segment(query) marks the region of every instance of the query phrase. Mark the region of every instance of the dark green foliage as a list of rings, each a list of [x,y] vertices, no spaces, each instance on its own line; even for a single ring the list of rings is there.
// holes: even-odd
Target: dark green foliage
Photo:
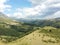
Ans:
[[[26,25],[35,26],[39,27],[50,26],[58,28],[60,28],[60,20],[34,20],[36,21],[32,21],[29,23],[25,23]]]
[[[21,23],[20,25],[11,25],[12,24],[0,23],[0,36],[3,36],[3,37],[0,37],[0,38],[3,42],[10,42],[15,40],[17,39],[20,38],[30,33],[33,31],[33,27],[30,26],[27,26],[27,25],[22,25]],[[5,35],[6,37],[4,37]],[[21,25],[21,26],[20,26]]]

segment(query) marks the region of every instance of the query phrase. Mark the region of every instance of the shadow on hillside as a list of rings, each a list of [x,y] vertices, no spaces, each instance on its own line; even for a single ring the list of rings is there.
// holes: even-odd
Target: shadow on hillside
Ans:
[[[0,40],[5,43],[8,43],[16,40],[25,36],[26,35],[27,35],[33,32],[34,31],[35,31],[34,27],[32,26],[26,27],[28,28],[24,27],[26,28],[20,26],[12,25],[7,25],[9,26],[5,25],[5,23],[2,27],[0,24]],[[7,26],[8,28],[5,27]]]

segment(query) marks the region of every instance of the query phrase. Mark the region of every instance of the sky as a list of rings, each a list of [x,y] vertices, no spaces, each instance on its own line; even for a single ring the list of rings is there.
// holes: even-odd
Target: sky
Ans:
[[[60,0],[0,0],[0,12],[1,12],[8,16],[9,17],[19,18],[17,19],[22,18],[36,19],[48,19],[60,17]]]

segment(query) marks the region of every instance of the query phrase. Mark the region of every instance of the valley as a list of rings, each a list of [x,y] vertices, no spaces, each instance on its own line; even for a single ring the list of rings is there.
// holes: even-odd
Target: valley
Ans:
[[[50,20],[29,20],[29,23],[28,21],[26,22],[22,22],[17,20],[11,19],[8,17],[2,14],[0,14],[0,45],[60,45],[60,18],[58,18]]]

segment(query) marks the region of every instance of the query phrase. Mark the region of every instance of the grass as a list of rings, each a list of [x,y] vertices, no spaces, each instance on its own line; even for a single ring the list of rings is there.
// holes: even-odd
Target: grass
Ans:
[[[58,39],[60,43],[60,29],[59,29],[52,27],[45,27],[41,29],[39,33],[43,33],[47,36],[55,38],[57,41]],[[48,40],[48,42],[52,42],[54,41]]]

